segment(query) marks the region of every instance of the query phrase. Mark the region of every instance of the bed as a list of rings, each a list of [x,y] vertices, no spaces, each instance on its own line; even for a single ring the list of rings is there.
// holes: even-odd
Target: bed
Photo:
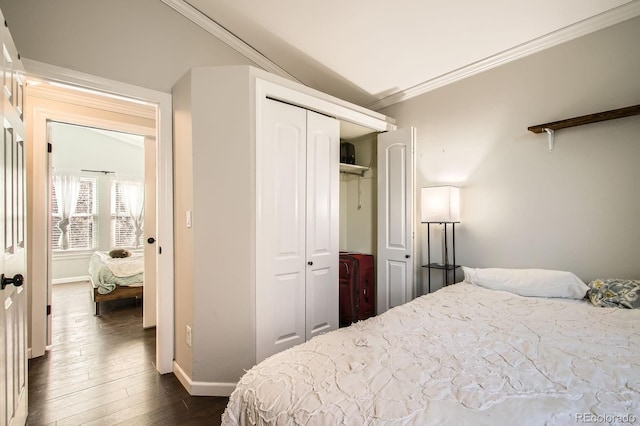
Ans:
[[[143,296],[144,274],[144,258],[143,254],[133,253],[129,257],[119,258],[113,258],[107,253],[97,251],[91,255],[89,265],[89,274],[92,286],[92,299],[95,304],[95,315],[100,315],[99,303],[106,301],[118,300],[129,298],[140,298]]]
[[[483,286],[466,280],[392,309],[381,315],[323,335],[267,359],[245,373],[232,394],[222,419],[222,424],[321,424],[325,425],[434,424],[516,424],[635,423],[640,417],[640,309],[597,307],[578,290],[576,297],[535,297]],[[627,298],[638,297],[638,290]]]

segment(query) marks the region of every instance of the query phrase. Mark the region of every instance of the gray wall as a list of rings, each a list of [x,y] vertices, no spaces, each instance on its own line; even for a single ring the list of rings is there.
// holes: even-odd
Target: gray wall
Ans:
[[[60,0],[52,1],[30,0],[0,0],[0,7],[7,21],[16,46],[22,57],[98,76],[168,93],[175,82],[191,67],[206,65],[254,65],[251,61],[179,14],[159,0]]]
[[[417,204],[420,186],[451,184],[461,187],[461,223],[456,231],[457,263],[475,267],[549,268],[573,271],[585,281],[598,277],[640,278],[640,116],[593,124],[557,131],[555,151],[548,153],[546,135],[536,135],[526,130],[529,126],[634,105],[640,103],[640,49],[636,46],[640,36],[640,17],[486,72],[388,108],[382,112],[397,119],[399,127],[417,126]],[[426,236],[425,225],[417,224],[418,257],[425,260]],[[426,283],[426,275],[420,270],[421,282]]]

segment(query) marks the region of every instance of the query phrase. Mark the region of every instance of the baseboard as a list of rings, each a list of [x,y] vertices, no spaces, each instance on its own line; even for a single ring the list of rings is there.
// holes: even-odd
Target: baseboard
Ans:
[[[190,377],[185,373],[176,361],[174,361],[174,373],[178,379],[190,395],[195,396],[219,396],[226,397],[230,396],[236,386],[236,383],[226,383],[208,382],[192,381]]]
[[[58,284],[73,283],[78,282],[89,281],[91,276],[87,275],[85,276],[69,277],[54,279],[52,279],[52,284],[54,285]]]

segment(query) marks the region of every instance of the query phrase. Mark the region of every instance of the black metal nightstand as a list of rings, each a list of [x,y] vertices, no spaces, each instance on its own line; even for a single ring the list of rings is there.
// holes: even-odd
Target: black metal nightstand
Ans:
[[[428,284],[428,292],[431,293],[431,270],[442,270],[444,275],[443,286],[446,286],[455,283],[455,270],[461,266],[455,263],[455,226],[456,222],[422,222],[427,224],[427,265],[423,265],[423,268],[427,268]],[[445,249],[444,262],[443,264],[431,263],[430,248],[430,227],[431,223],[444,224],[444,241]],[[448,251],[447,224],[451,225],[452,235],[452,245],[453,263],[449,263]]]

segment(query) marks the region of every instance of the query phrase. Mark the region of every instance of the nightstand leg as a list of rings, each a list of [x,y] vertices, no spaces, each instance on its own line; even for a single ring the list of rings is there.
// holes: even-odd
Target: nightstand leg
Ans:
[[[453,284],[455,284],[456,280],[456,265],[455,252],[456,254],[455,247],[455,223],[453,223],[452,226],[452,238],[453,258],[453,268],[452,272],[453,276]]]
[[[427,265],[431,265],[430,256],[430,223],[427,223],[427,242],[428,240],[427,247],[427,257],[428,255]],[[431,271],[430,267],[427,267],[428,281],[428,293],[431,293],[431,278],[430,280]]]

